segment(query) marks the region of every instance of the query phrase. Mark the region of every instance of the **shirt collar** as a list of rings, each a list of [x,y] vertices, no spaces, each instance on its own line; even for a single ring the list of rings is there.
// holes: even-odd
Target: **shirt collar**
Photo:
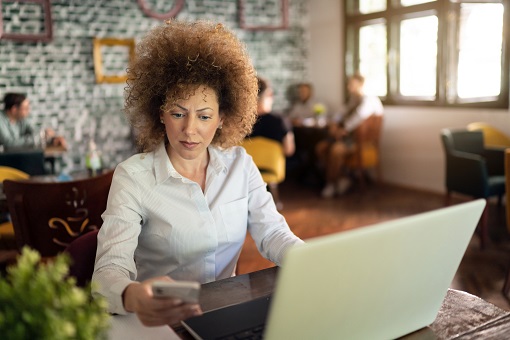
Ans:
[[[183,178],[175,169],[170,160],[166,151],[165,143],[161,143],[159,147],[154,151],[154,166],[156,183],[161,183],[170,177],[179,178]],[[222,171],[227,172],[227,167],[224,161],[221,156],[221,150],[213,146],[209,146],[208,149],[210,157],[208,168],[212,169],[217,175]]]

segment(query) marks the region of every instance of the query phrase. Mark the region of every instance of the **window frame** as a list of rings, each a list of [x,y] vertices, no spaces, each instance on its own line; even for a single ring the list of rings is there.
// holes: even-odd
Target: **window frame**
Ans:
[[[508,29],[510,14],[510,0],[460,0],[456,1],[446,0],[438,0],[430,2],[406,7],[400,6],[398,0],[386,0],[387,9],[383,11],[365,14],[355,13],[349,13],[351,1],[345,1],[344,10],[344,47],[345,61],[343,66],[346,77],[359,69],[359,29],[363,26],[382,22],[386,23],[387,44],[387,62],[386,66],[387,90],[387,95],[381,98],[384,105],[421,106],[458,107],[509,108],[509,75],[510,63],[508,59],[509,54]],[[454,101],[449,101],[448,86],[456,83],[458,54],[456,49],[458,36],[458,27],[460,8],[461,3],[500,3],[504,6],[502,52],[501,59],[501,85],[500,94],[496,97],[463,99],[454,94]],[[401,96],[399,91],[400,71],[399,57],[400,49],[400,24],[403,19],[422,17],[431,14],[438,15],[438,32],[436,86],[436,94],[433,98]]]

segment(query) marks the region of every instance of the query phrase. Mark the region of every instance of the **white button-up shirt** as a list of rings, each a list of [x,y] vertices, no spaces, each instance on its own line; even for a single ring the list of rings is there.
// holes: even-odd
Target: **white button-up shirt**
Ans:
[[[102,216],[104,221],[99,233],[95,267],[93,279],[98,285],[93,293],[105,296],[110,304],[110,312],[126,314],[122,301],[122,292],[133,281],[140,281],[157,276],[167,275],[177,280],[194,280],[204,283],[232,276],[248,230],[262,255],[278,265],[289,246],[303,242],[291,232],[283,216],[277,211],[272,197],[251,157],[240,146],[223,150],[212,146],[208,148],[210,160],[207,170],[205,191],[196,183],[182,176],[173,168],[163,144],[154,152],[135,155],[118,165],[114,173],[106,210]]]

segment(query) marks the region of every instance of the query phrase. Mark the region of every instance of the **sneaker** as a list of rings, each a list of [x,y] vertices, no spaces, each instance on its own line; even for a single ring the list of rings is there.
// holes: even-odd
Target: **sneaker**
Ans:
[[[334,183],[328,183],[324,188],[321,193],[321,196],[324,198],[332,198],[335,194],[335,187]]]
[[[351,185],[351,183],[350,179],[343,177],[339,179],[337,183],[336,192],[340,195],[342,195],[346,193],[349,189]]]

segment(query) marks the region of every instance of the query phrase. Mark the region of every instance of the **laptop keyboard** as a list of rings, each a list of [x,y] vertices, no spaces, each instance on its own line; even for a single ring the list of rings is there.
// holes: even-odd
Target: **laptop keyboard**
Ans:
[[[237,340],[241,339],[246,340],[258,340],[263,338],[264,325],[259,325],[246,330],[244,330],[221,338],[218,340]]]

